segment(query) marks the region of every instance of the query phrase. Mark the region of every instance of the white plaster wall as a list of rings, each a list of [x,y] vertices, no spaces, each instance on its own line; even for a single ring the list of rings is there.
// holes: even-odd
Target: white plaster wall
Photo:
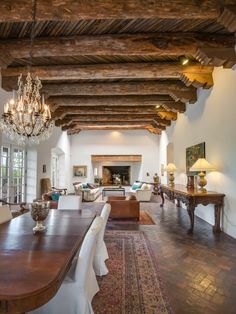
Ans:
[[[216,171],[207,174],[207,178],[208,182],[207,186],[208,190],[226,193],[223,221],[223,228],[226,233],[236,238],[236,162],[235,164],[236,148],[235,140],[236,132],[236,70],[229,69],[215,68],[213,73],[214,85],[210,90],[198,89],[198,101],[194,104],[188,104],[187,111],[183,114],[179,114],[178,120],[167,130],[167,133],[163,132],[160,138],[160,162],[166,162],[166,147],[169,141],[174,143],[174,161],[178,169],[176,173],[176,183],[186,184],[185,165],[185,153],[187,147],[203,142],[206,142],[206,159],[215,166]],[[195,212],[200,217],[212,224],[214,221],[214,216],[213,205],[206,206],[199,206]]]
[[[55,128],[52,135],[47,141],[43,142],[36,146],[38,155],[38,159],[37,182],[37,195],[40,196],[40,178],[51,178],[51,153],[58,148],[63,154],[63,163],[65,164],[60,163],[61,170],[60,173],[60,177],[63,177],[63,180],[59,180],[59,184],[58,188],[62,188],[70,186],[70,175],[69,177],[70,169],[70,138],[67,134],[67,132],[62,132],[60,128]],[[47,172],[43,173],[43,167],[44,163],[46,166],[46,171]],[[62,175],[62,170],[65,175]]]
[[[93,182],[94,178],[93,171],[94,168],[91,161],[91,155],[102,154],[106,155],[113,154],[118,155],[122,154],[126,155],[133,154],[142,154],[142,163],[132,163],[132,175],[131,180],[136,180],[151,181],[154,174],[158,169],[158,136],[151,134],[146,131],[138,130],[130,130],[128,131],[84,131],[78,134],[71,136],[71,182],[78,181],[78,177],[73,177],[72,169],[74,165],[87,165],[88,173],[88,177],[83,179],[84,181]],[[148,171],[151,177],[145,176]],[[99,170],[99,175],[101,175],[101,167]],[[109,163],[103,163],[107,165]]]

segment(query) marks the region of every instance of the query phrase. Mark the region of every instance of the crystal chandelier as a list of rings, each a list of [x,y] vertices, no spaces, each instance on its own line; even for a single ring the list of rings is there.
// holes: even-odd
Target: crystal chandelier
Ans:
[[[33,78],[29,72],[24,83],[21,75],[19,75],[17,97],[13,97],[10,101],[5,104],[0,126],[3,131],[9,136],[11,140],[16,140],[19,145],[30,144],[37,144],[41,141],[49,138],[53,130],[54,122],[52,121],[49,106],[44,103],[44,98],[40,96],[41,82],[38,77]]]
[[[15,96],[15,92],[13,92],[13,98],[4,105],[4,112],[0,121],[0,129],[12,140],[16,140],[19,145],[32,144],[37,144],[41,141],[48,139],[52,133],[54,124],[54,121],[52,120],[49,106],[45,104],[44,99],[40,94],[40,90],[42,86],[40,79],[36,76],[32,76],[29,70],[24,84],[22,73],[18,79],[18,87],[17,96]],[[32,51],[34,35],[36,10],[36,0],[33,0],[33,24],[31,34],[30,61],[30,66],[32,63]]]

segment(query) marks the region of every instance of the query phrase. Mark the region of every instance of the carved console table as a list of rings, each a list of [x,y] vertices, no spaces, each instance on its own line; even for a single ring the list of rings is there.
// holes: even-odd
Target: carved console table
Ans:
[[[168,196],[170,200],[177,199],[177,206],[180,207],[180,201],[186,205],[187,209],[190,219],[191,226],[188,231],[188,233],[193,233],[194,225],[194,212],[197,205],[201,204],[205,206],[210,204],[214,204],[215,210],[215,224],[213,227],[213,232],[221,232],[220,221],[221,217],[221,213],[223,209],[224,203],[224,196],[226,195],[220,193],[208,191],[203,193],[197,190],[192,189],[192,190],[187,189],[184,185],[175,185],[174,187],[170,187],[166,185],[161,185],[160,190],[162,201],[161,207],[165,206],[164,205],[164,193]]]

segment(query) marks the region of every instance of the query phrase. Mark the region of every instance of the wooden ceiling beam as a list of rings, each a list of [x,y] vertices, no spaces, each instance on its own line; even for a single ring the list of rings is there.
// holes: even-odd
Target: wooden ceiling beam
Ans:
[[[158,114],[157,115],[162,119],[171,120],[175,120],[173,121],[177,120],[177,114],[176,112],[160,111],[156,113]]]
[[[42,93],[48,96],[63,96],[67,95],[74,96],[81,96],[94,95],[98,96],[107,95],[153,95],[157,94],[161,95],[166,94],[170,95],[175,101],[179,100],[183,102],[196,102],[197,97],[196,93],[196,89],[192,87],[186,87],[183,83],[174,81],[148,81],[146,82],[123,82],[115,83],[111,82],[105,83],[73,83],[49,84],[43,85]]]
[[[130,95],[128,96],[90,96],[84,97],[86,96],[76,97],[50,97],[48,100],[51,110],[54,111],[63,105],[64,107],[71,106],[83,106],[81,107],[90,106],[100,106],[102,110],[103,106],[117,106],[121,107],[130,106],[161,106],[168,111],[174,111],[183,112],[187,109],[184,103],[178,101],[178,102],[173,101],[169,96],[161,95],[152,95],[146,96]]]
[[[70,124],[76,122],[89,122],[87,123],[94,122],[110,122],[108,121],[117,122],[129,122],[127,121],[133,122],[137,122],[148,121],[152,122],[154,121],[158,124],[165,126],[170,126],[172,121],[168,120],[162,119],[155,114],[143,115],[137,115],[133,114],[127,115],[96,115],[83,115],[79,114],[81,115],[67,115],[62,119],[55,122],[56,126],[62,126]]]
[[[60,81],[69,81],[68,83],[72,80],[107,80],[116,79],[141,80],[150,79],[154,80],[163,79],[170,79],[177,80],[182,78],[182,74],[194,75],[198,77],[202,85],[202,86],[209,85],[213,82],[212,76],[213,66],[192,65],[188,66],[183,66],[179,64],[167,63],[120,63],[116,64],[98,64],[94,65],[66,66],[44,66],[38,67],[36,66],[31,68],[31,73],[38,75],[42,82],[47,81],[47,82],[54,81],[60,83]],[[14,68],[3,69],[1,70],[2,78],[2,88],[8,91],[10,91],[17,88],[18,76],[22,73],[25,77],[28,72],[28,67],[12,67]],[[55,91],[56,87],[55,88],[52,83],[51,92]]]
[[[216,50],[222,48],[233,48],[235,43],[235,39],[234,35],[203,34],[195,33],[152,33],[148,34],[115,34],[91,36],[86,35],[73,37],[65,37],[35,38],[32,53],[35,58],[40,57],[61,57],[65,56],[70,57],[82,55],[97,56],[130,56],[134,55],[149,56],[180,56],[184,54],[189,55],[194,55],[198,48],[213,48]],[[0,41],[1,49],[8,52],[13,59],[30,58],[30,39],[5,39]]]
[[[196,58],[201,64],[206,65],[213,65],[217,67],[222,66],[225,68],[230,68],[236,64],[236,52],[234,47],[230,48],[222,48],[218,50],[216,50],[212,48],[199,48],[196,52],[195,56]]]
[[[92,131],[105,130],[146,130],[151,133],[154,134],[161,134],[161,130],[151,125],[143,126],[124,126],[126,125],[120,126],[108,126],[104,127],[98,126],[85,126],[81,128],[78,128],[75,124],[72,129],[72,127],[62,127],[62,130],[65,131],[67,130],[67,134],[70,135],[78,134],[79,133],[84,130],[84,131],[88,130]]]
[[[145,127],[149,125],[152,125],[152,121],[150,124],[150,121],[146,121],[142,120],[143,121],[110,121],[106,122],[100,121],[93,121],[87,122],[89,121],[83,122],[72,122],[72,124],[68,126],[65,125],[63,128],[64,130],[64,127],[69,127],[73,128],[76,123],[77,128],[83,129],[81,128],[92,126],[104,128],[109,127],[121,127],[126,126],[135,127],[139,126],[140,127]],[[161,130],[165,130],[165,126],[159,125],[158,128]],[[158,127],[155,124],[154,127]]]
[[[0,51],[0,68],[4,69],[8,67],[12,62],[13,61],[12,57],[6,52],[4,50],[3,52],[1,48]]]
[[[31,73],[36,74],[43,81],[55,81],[78,80],[93,80],[126,79],[151,79],[155,80],[160,79],[179,79],[182,72],[208,74],[213,72],[213,66],[204,66],[197,64],[184,66],[179,63],[173,63],[163,62],[157,63],[119,63],[101,64],[79,65],[64,65],[42,66],[31,66]],[[3,79],[13,77],[17,78],[20,74],[27,75],[29,69],[26,67],[11,67],[1,71]]]
[[[66,107],[60,107],[53,112],[52,116],[55,120],[64,118],[67,114],[74,115],[78,114],[91,115],[104,115],[108,114],[117,115],[123,114],[124,115],[135,114],[139,114],[143,115],[148,114],[157,114],[159,110],[163,111],[164,109],[160,107],[161,108],[157,108],[154,106],[140,106],[136,107],[132,106],[120,107],[114,106],[102,107],[102,108],[98,106],[92,107],[93,106],[87,107],[78,107],[68,106]]]
[[[232,6],[228,6],[223,8],[222,13],[221,13],[217,20],[219,23],[223,24],[226,29],[231,32],[236,32],[236,5]]]
[[[164,6],[163,1],[159,0],[152,1],[134,0],[123,0],[119,1],[109,0],[83,1],[76,1],[66,0],[62,1],[58,0],[52,1],[38,1],[37,6],[37,21],[56,21],[60,20],[71,21],[77,21],[81,19],[129,19],[144,18],[189,19],[216,19],[219,15],[223,5],[229,5],[236,3],[232,0],[226,0],[222,1],[216,0],[209,0],[200,2],[200,3],[193,0],[166,1]],[[24,0],[19,0],[17,1],[11,0],[0,2],[0,22],[23,22],[32,20],[32,5],[30,1]]]

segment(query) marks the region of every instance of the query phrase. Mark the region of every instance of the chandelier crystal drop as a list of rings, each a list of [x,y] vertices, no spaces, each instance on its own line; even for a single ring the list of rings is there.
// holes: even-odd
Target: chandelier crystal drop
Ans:
[[[13,98],[4,105],[4,112],[0,121],[0,129],[12,140],[17,141],[19,145],[31,144],[37,144],[42,141],[48,139],[52,133],[54,124],[53,120],[52,120],[49,106],[44,101],[44,97],[41,98],[40,91],[42,87],[41,81],[37,76],[35,77],[28,73],[25,84],[24,83],[22,75],[19,75],[17,97],[13,92]]]

